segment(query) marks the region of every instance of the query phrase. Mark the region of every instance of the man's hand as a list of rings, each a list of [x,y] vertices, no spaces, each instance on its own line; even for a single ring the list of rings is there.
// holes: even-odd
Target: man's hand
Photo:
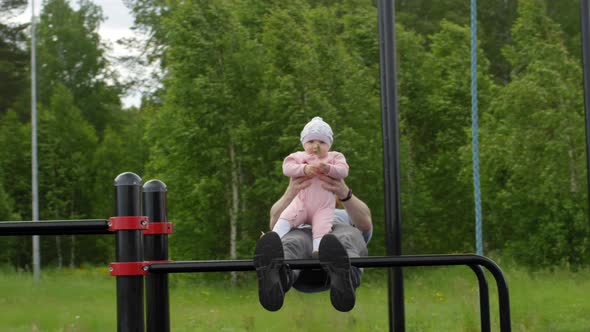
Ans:
[[[339,198],[343,198],[347,196],[349,191],[348,187],[345,183],[343,179],[334,179],[328,176],[324,175],[319,175],[319,180],[323,181],[322,186],[325,189],[332,192]]]
[[[323,162],[322,162],[320,163],[319,163],[317,167],[318,167],[319,171],[324,174],[328,174],[330,171],[330,165],[327,164]]]
[[[310,186],[311,184],[310,177],[306,176],[295,178],[290,178],[289,187],[288,185],[287,191],[295,195],[300,191]]]

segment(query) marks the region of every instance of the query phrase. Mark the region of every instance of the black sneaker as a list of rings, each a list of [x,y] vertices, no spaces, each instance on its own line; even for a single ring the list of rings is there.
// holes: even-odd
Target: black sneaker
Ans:
[[[282,307],[284,299],[284,292],[282,284],[280,271],[283,266],[284,254],[281,240],[277,233],[273,232],[268,232],[259,239],[256,244],[255,253],[253,262],[258,276],[259,301],[264,308],[270,311],[277,311]]]
[[[330,294],[331,302],[335,309],[344,312],[352,310],[355,304],[355,290],[351,278],[351,267],[349,258],[346,250],[334,234],[327,234],[321,240],[319,248],[319,260],[324,270],[328,273],[330,281]]]

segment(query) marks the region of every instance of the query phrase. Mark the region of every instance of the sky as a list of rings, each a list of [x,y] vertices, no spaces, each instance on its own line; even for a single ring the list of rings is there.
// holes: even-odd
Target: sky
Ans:
[[[133,37],[134,33],[130,28],[133,23],[133,19],[128,8],[123,4],[123,0],[92,0],[92,2],[101,7],[106,20],[101,25],[99,32],[102,40],[110,45],[111,49],[106,55],[111,57],[129,54],[128,50],[121,46],[115,43],[119,38]],[[139,106],[141,97],[139,94],[133,94],[124,97],[122,100],[124,107],[135,106]],[[31,18],[31,2],[30,0],[27,9],[19,16],[14,19],[14,21],[23,22],[29,22]],[[122,66],[115,65],[115,70],[124,77],[130,73]],[[35,15],[39,16],[40,12],[41,0],[34,0],[35,4]],[[77,8],[77,2],[70,0],[71,7]]]

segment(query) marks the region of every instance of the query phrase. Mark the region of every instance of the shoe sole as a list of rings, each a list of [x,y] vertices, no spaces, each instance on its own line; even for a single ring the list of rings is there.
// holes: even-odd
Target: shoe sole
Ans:
[[[331,302],[335,309],[342,312],[347,312],[353,309],[355,302],[355,292],[351,278],[351,267],[349,258],[346,250],[337,238],[331,234],[326,234],[323,238],[320,244],[319,251],[319,259],[322,266],[328,273],[330,280],[330,296]]]
[[[279,270],[283,264],[284,256],[282,243],[277,233],[271,232],[265,234],[256,242],[255,253],[253,262],[258,276],[259,302],[266,310],[273,311],[277,311],[282,307],[284,299],[284,292],[281,284]]]

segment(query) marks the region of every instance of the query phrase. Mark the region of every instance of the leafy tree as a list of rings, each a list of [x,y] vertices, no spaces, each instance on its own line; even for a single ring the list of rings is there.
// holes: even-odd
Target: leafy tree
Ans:
[[[27,2],[22,0],[2,0],[0,3],[0,116],[10,108],[14,108],[27,88],[28,79],[27,74],[27,68],[29,61],[29,57],[24,46],[26,38],[23,32],[26,26],[23,24],[12,24],[4,21],[6,18],[10,18],[22,12],[26,6]]]
[[[500,82],[507,82],[509,78],[509,65],[499,50],[510,41],[510,27],[516,17],[517,1],[493,0],[477,1],[478,38],[479,44],[485,55],[490,61],[491,74]],[[443,20],[463,26],[469,26],[471,19],[470,1],[458,0],[447,0],[443,1],[431,0],[405,0],[396,2],[397,20],[408,29],[425,36],[431,35],[438,32],[441,27],[440,22]]]
[[[44,105],[48,105],[53,92],[57,85],[63,85],[70,91],[73,96],[75,104],[81,111],[85,119],[93,125],[96,129],[100,133],[112,119],[114,113],[120,109],[120,88],[107,82],[116,80],[113,74],[108,71],[108,65],[98,32],[99,25],[104,19],[101,8],[86,0],[81,1],[79,10],[72,9],[67,0],[51,0],[46,2],[40,17],[40,23],[38,27],[39,97],[39,102]]]
[[[168,32],[170,75],[166,83],[167,91],[163,110],[157,113],[155,119],[148,128],[148,141],[153,143],[150,153],[153,157],[150,170],[171,187],[188,192],[182,199],[170,197],[170,207],[178,211],[177,218],[188,222],[177,227],[192,234],[188,237],[176,239],[180,255],[219,257],[230,252],[225,234],[237,232],[236,219],[230,225],[230,218],[235,218],[242,206],[243,193],[239,192],[239,182],[244,178],[240,164],[242,160],[242,137],[253,137],[248,133],[251,127],[245,121],[248,110],[256,110],[256,77],[260,75],[256,45],[248,39],[228,4],[205,1],[181,5],[175,9],[166,26]],[[202,248],[194,248],[193,242],[196,235],[203,243]],[[251,114],[249,121],[255,121],[255,117]]]
[[[14,237],[0,237],[0,265],[6,265],[14,263],[15,259],[18,255],[17,251],[19,247],[17,239]],[[14,210],[12,199],[8,195],[0,182],[0,221],[13,220],[18,220],[19,216],[13,212]]]
[[[588,224],[586,218],[587,210],[584,147],[584,122],[580,67],[578,62],[572,59],[564,45],[563,36],[558,25],[547,16],[543,2],[536,0],[521,0],[519,4],[519,16],[512,29],[513,44],[503,50],[513,69],[511,82],[504,88],[492,104],[491,111],[484,119],[485,126],[482,133],[482,169],[485,173],[483,188],[485,196],[489,198],[486,208],[490,226],[488,233],[494,248],[505,248],[520,261],[535,266],[561,263],[580,264],[587,260]]]
[[[404,130],[411,145],[410,156],[414,168],[408,170],[415,179],[412,183],[415,187],[413,201],[419,209],[413,211],[416,218],[415,227],[422,232],[429,234],[419,246],[418,251],[444,252],[469,251],[473,249],[473,210],[471,177],[464,181],[461,172],[463,168],[470,169],[471,163],[469,159],[466,164],[460,157],[463,146],[470,146],[471,111],[470,74],[470,30],[445,20],[441,23],[441,30],[430,37],[430,50],[424,58],[422,68],[414,69],[412,73],[424,73],[416,78],[421,82],[416,84],[420,91],[409,91],[416,105],[410,105],[408,110],[402,112],[405,126]],[[490,77],[486,75],[488,63],[480,51],[478,72],[480,112],[488,104],[492,86]]]
[[[90,167],[94,176],[92,215],[106,217],[113,213],[114,192],[113,187],[113,180],[119,174],[126,171],[132,171],[138,174],[144,174],[144,166],[147,161],[148,155],[147,142],[143,139],[144,127],[144,120],[142,114],[137,110],[132,110],[119,114],[118,121],[105,129],[102,140],[94,152],[93,160]],[[144,181],[149,180],[144,177]]]
[[[22,12],[26,6],[27,5],[27,1],[23,0],[1,0],[0,3],[0,18],[4,18],[6,16],[13,16]]]
[[[30,126],[21,124],[17,117],[17,112],[10,111],[0,118],[0,144],[3,148],[0,151],[0,181],[3,185],[6,193],[14,203],[14,212],[26,220],[30,220],[31,212],[31,161],[30,154],[31,148],[30,137]]]
[[[90,162],[97,143],[97,137],[94,129],[82,116],[80,111],[75,105],[73,97],[63,85],[57,85],[50,103],[49,108],[40,110],[39,132],[39,204],[41,219],[79,219],[87,216],[91,210],[92,201],[91,192],[92,178],[87,175],[92,174],[89,169]],[[50,262],[57,256],[59,267],[65,262],[66,253],[62,252],[61,237],[56,237],[55,247],[49,243],[49,237],[44,243],[44,261]],[[75,265],[76,243],[75,237],[69,237],[69,256],[71,265]]]

